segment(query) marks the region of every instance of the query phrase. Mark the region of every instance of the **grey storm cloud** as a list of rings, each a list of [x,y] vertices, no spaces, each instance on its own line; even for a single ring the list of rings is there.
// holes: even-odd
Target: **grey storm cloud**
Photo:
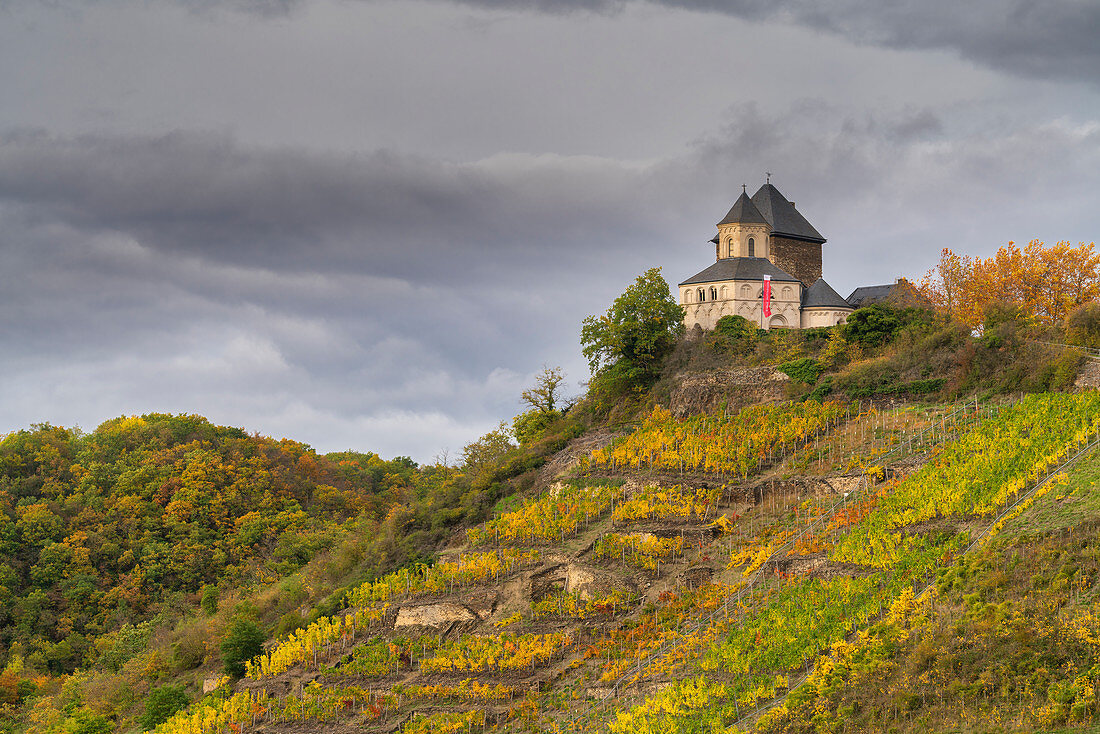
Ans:
[[[498,155],[465,164],[388,152],[348,155],[252,145],[225,134],[61,136],[29,131],[0,137],[0,376],[5,385],[0,412],[26,423],[43,419],[65,424],[154,409],[202,413],[255,430],[304,438],[327,450],[352,446],[428,458],[443,445],[455,448],[518,410],[517,395],[543,363],[565,364],[572,385],[585,376],[576,336],[583,316],[600,312],[642,270],[660,264],[672,284],[699,270],[714,254],[706,239],[744,182],[756,188],[765,170],[827,238],[825,275],[840,290],[924,271],[942,246],[984,255],[1008,239],[1085,239],[1100,226],[1091,198],[1100,185],[1100,127],[1061,120],[959,134],[952,116],[922,108],[859,113],[826,101],[802,101],[775,115],[747,105],[681,154],[641,165],[587,156]],[[1042,210],[1050,231],[1033,232],[1035,210]]]
[[[469,6],[498,10],[560,14],[577,12],[616,13],[631,5],[651,4],[694,11],[719,13],[751,21],[780,23],[835,35],[857,44],[906,49],[940,49],[956,52],[962,57],[994,69],[1034,78],[1079,80],[1094,84],[1100,81],[1100,45],[1096,41],[1100,28],[1100,3],[1071,0],[1044,2],[1037,0],[926,0],[922,2],[863,0],[597,0],[451,0]],[[281,16],[292,12],[309,0],[202,0],[187,6],[201,12],[224,8],[267,16]]]
[[[298,149],[250,146],[224,134],[176,133],[164,136],[61,136],[26,132],[0,136],[0,201],[6,223],[21,222],[28,242],[45,238],[69,254],[64,259],[107,279],[160,266],[152,252],[239,268],[232,287],[245,300],[268,286],[251,268],[298,278],[286,296],[322,308],[326,277],[368,277],[375,292],[444,284],[449,290],[474,292],[492,281],[505,293],[530,274],[605,273],[619,269],[616,260],[624,255],[642,263],[670,256],[697,236],[702,243],[710,236],[710,219],[721,215],[742,181],[755,188],[766,169],[775,171],[782,190],[826,220],[821,226],[838,233],[853,227],[853,210],[866,204],[869,212],[890,205],[897,217],[923,216],[928,210],[965,219],[975,205],[1002,197],[990,184],[1011,182],[1014,194],[1071,204],[1093,191],[1100,139],[1096,126],[1057,121],[965,134],[949,133],[943,115],[924,109],[853,113],[832,102],[801,101],[779,114],[766,114],[747,104],[681,155],[640,165],[587,156],[499,155],[466,164],[387,152],[342,155]],[[123,237],[141,250],[89,250],[80,243],[113,241]],[[187,290],[229,288],[226,278],[190,279]]]
[[[551,233],[557,247],[551,256],[562,257],[565,247],[579,251],[588,245],[577,237],[591,238],[608,204],[626,205],[625,184],[638,178],[629,166],[603,159],[548,156],[502,156],[467,165],[383,151],[360,155],[340,155],[287,149],[249,147],[224,134],[178,133],[155,137],[93,136],[63,138],[36,131],[0,136],[0,201],[62,221],[81,231],[124,231],[148,247],[237,264],[264,263],[267,268],[336,271],[352,268],[384,276],[430,278],[452,275],[454,266],[475,257],[490,265],[551,257],[540,241]],[[568,210],[568,220],[546,218]]]
[[[986,66],[1031,77],[1083,80],[1094,84],[1100,81],[1100,44],[1096,43],[1100,27],[1100,4],[1094,2],[1021,0],[925,0],[921,2],[860,0],[652,0],[657,4],[691,10],[720,13],[755,21],[768,21],[798,26],[839,36],[855,43],[904,49],[946,49]],[[491,8],[528,9],[544,12],[567,12],[581,10],[612,12],[622,9],[630,0],[460,0],[468,4]]]
[[[721,14],[754,22],[782,24],[836,36],[855,44],[901,49],[950,51],[982,66],[1031,78],[1083,81],[1095,85],[1100,81],[1100,45],[1095,41],[1100,33],[1100,3],[1083,0],[968,0],[926,0],[922,2],[861,0],[602,0],[438,0],[482,9],[560,15],[581,12],[614,14],[633,6],[655,5],[692,11]],[[223,11],[240,12],[275,19],[291,15],[312,0],[176,0],[179,4],[195,13],[212,17]],[[75,10],[90,4],[105,4],[110,0],[56,0],[50,5]],[[0,0],[0,12],[28,4],[23,0]],[[782,53],[797,53],[798,48],[782,49]]]

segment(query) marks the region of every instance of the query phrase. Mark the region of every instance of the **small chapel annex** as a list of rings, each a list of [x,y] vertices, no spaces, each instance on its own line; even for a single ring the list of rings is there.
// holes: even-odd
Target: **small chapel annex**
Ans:
[[[845,321],[855,308],[822,279],[822,246],[826,240],[768,180],[750,199],[745,190],[718,224],[718,233],[711,241],[715,246],[716,263],[679,284],[679,300],[685,311],[685,325],[689,330],[698,326],[705,330],[713,329],[720,317],[739,314],[762,329],[832,326]]]

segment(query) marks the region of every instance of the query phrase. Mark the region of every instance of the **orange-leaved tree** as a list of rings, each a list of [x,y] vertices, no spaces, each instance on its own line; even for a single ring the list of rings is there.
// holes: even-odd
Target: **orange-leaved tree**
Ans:
[[[1100,296],[1100,255],[1094,251],[1094,243],[1071,245],[1064,240],[1048,248],[1041,240],[1032,240],[1023,250],[1011,241],[988,258],[961,256],[946,248],[942,251],[940,262],[924,276],[917,288],[938,308],[975,328],[981,325],[986,307],[998,303],[1016,305],[1025,313],[1048,325],[1060,323],[1073,308]]]

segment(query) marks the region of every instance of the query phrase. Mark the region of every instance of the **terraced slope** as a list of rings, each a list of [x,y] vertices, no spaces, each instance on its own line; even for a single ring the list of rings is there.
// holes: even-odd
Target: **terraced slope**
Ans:
[[[347,610],[284,639],[249,665],[248,677],[195,710],[161,725],[159,732],[269,731],[527,731],[694,732],[753,727],[759,714],[806,678],[817,683],[823,652],[833,656],[877,625],[910,615],[930,582],[981,537],[1004,526],[1000,515],[1015,502],[1017,517],[1037,495],[1031,488],[1100,428],[1100,396],[1035,395],[1010,406],[877,411],[844,405],[786,405],[681,421],[656,412],[629,435],[590,455],[579,472],[468,532],[438,564],[402,571],[353,591]],[[782,729],[785,708],[764,716],[761,726]]]

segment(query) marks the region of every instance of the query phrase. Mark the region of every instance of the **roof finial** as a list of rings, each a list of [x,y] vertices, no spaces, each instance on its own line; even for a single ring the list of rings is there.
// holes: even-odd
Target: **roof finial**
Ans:
[[[744,184],[743,182],[742,187],[743,189],[743,193],[747,193],[747,184]]]
[[[766,184],[770,184],[770,177],[771,173],[768,171],[766,171]]]

